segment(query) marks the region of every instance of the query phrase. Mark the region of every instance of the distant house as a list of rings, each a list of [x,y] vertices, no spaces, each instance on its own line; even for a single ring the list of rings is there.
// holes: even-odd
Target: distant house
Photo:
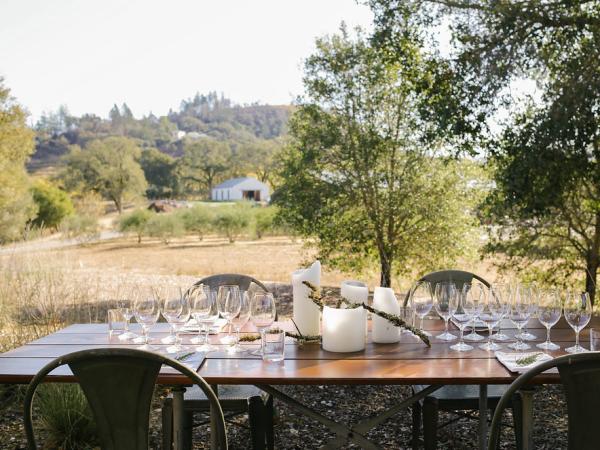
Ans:
[[[254,178],[246,177],[241,177],[228,180],[214,187],[211,193],[211,199],[214,201],[234,201],[245,200],[264,201],[268,202],[270,199],[270,190],[267,185]]]

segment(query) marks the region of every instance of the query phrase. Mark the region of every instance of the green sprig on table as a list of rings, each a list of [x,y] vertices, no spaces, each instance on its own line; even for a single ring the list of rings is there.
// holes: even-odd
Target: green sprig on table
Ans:
[[[353,303],[342,297],[343,298],[337,300],[336,304],[340,306],[343,303],[350,307],[357,307],[361,306],[366,310],[373,314],[385,319],[397,327],[400,327],[410,331],[418,337],[430,348],[431,344],[429,338],[421,329],[412,326],[407,323],[399,316],[382,311],[372,307],[363,302],[364,303]],[[324,298],[321,294],[321,290],[311,283],[307,281],[302,281],[311,291],[308,296],[319,308],[322,311],[325,305]]]
[[[543,353],[536,353],[531,355],[530,355],[516,359],[516,364],[520,366],[527,366],[535,362],[542,354]]]

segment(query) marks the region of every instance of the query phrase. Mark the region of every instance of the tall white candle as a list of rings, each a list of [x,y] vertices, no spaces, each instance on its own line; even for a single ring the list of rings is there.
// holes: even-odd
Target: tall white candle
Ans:
[[[380,343],[392,343],[400,341],[400,329],[385,319],[372,314],[372,330],[373,342]],[[373,305],[374,308],[394,315],[399,315],[400,308],[396,297],[392,288],[376,287],[374,292]]]
[[[324,306],[323,310],[322,325],[322,346],[324,350],[334,352],[354,352],[363,350],[365,346],[365,342],[363,332],[365,326],[366,318],[362,307],[344,309],[340,309]]]
[[[317,287],[321,286],[320,285],[321,266],[319,261],[315,261],[308,269],[301,269],[297,270],[292,273],[293,309],[293,318],[300,331],[303,335],[320,335],[320,314],[318,306],[313,303],[308,297],[310,289],[301,282],[308,281]]]

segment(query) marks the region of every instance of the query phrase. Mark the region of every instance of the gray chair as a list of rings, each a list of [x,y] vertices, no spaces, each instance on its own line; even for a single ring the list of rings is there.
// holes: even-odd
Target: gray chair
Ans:
[[[498,446],[500,426],[503,411],[509,404],[513,395],[529,384],[533,377],[549,369],[557,367],[560,375],[560,380],[564,387],[567,402],[568,418],[568,450],[597,450],[600,445],[600,429],[597,424],[596,412],[600,410],[600,352],[585,353],[562,356],[538,365],[518,377],[509,387],[499,401],[492,420],[488,444],[488,450],[494,450]]]
[[[190,379],[205,395],[212,408],[212,422],[216,428],[210,431],[216,434],[215,441],[219,449],[227,449],[227,440],[224,416],[216,396],[209,385],[193,371],[179,362],[158,354],[135,349],[103,348],[75,352],[55,359],[42,368],[30,383],[25,394],[24,407],[24,421],[29,450],[37,449],[34,433],[32,418],[32,402],[36,389],[48,374],[59,366],[68,365],[75,376],[86,397],[95,420],[102,450],[148,450],[149,416],[152,398],[157,377],[162,365],[167,365],[177,370]]]
[[[423,438],[425,450],[432,450],[437,448],[437,436],[438,424],[439,411],[453,412],[458,415],[457,420],[462,416],[469,416],[463,411],[479,410],[479,385],[465,385],[463,386],[445,386],[424,398],[422,402],[416,402],[412,408],[413,418],[412,430],[413,448],[417,448],[421,429],[421,421],[423,425]],[[443,270],[430,273],[420,278],[419,281],[427,281],[432,284],[434,289],[437,283],[444,282],[454,282],[459,290],[467,283],[471,283],[475,280],[490,288],[489,282],[477,275],[470,272],[458,270]],[[515,395],[511,403],[513,410],[514,425],[517,438],[517,448],[521,448],[520,436],[522,411],[520,396]],[[488,408],[493,411],[501,396],[506,392],[507,387],[503,385],[489,385],[488,390]],[[427,386],[413,386],[414,392],[419,392]],[[404,300],[404,307],[408,303],[411,292],[408,292]],[[456,420],[452,420],[441,426],[446,426]]]
[[[248,385],[224,385],[219,387],[213,386],[223,409],[227,413],[226,419],[241,414],[247,413],[251,437],[251,445],[253,449],[274,449],[273,419],[274,415],[273,398],[256,387]],[[205,422],[194,423],[194,413],[207,413],[210,409],[210,405],[204,393],[198,389],[188,389],[184,394],[184,416],[185,430],[184,441],[186,449],[192,447],[192,428]],[[253,283],[263,291],[269,291],[262,282],[250,276],[237,274],[219,274],[204,278],[195,283],[195,287],[204,283],[214,290],[223,285],[237,285],[242,290],[248,290]],[[172,398],[168,397],[163,404],[162,415],[163,437],[163,449],[172,449]],[[229,422],[234,425],[239,425],[234,422]]]

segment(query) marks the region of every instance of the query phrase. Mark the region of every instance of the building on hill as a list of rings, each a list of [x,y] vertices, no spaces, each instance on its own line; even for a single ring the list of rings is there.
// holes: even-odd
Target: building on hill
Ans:
[[[221,183],[213,188],[211,194],[211,199],[214,201],[236,201],[245,200],[262,201],[266,202],[270,201],[270,190],[267,185],[254,178],[248,177],[241,177],[228,180]]]

